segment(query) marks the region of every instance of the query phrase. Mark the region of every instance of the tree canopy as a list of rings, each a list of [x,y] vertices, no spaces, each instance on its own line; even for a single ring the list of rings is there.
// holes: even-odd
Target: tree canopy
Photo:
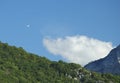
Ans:
[[[3,83],[97,83],[95,82],[102,83],[110,83],[108,82],[119,83],[120,81],[120,76],[116,76],[109,74],[101,74],[93,72],[91,72],[83,68],[78,64],[72,63],[67,63],[61,60],[57,62],[58,61],[51,61],[44,57],[38,56],[38,55],[27,52],[21,47],[11,46],[6,43],[4,43],[0,42],[0,82]]]

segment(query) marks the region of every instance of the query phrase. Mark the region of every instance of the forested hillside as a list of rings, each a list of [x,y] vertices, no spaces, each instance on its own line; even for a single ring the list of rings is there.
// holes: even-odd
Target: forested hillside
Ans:
[[[72,63],[68,63],[61,61],[61,60],[57,62],[55,61],[51,61],[44,57],[39,56],[31,53],[26,52],[23,48],[20,47],[18,48],[14,46],[10,46],[6,43],[4,43],[0,42],[0,83],[120,83],[120,76],[114,76],[110,74],[101,74],[93,72],[88,71],[80,66],[80,65]]]

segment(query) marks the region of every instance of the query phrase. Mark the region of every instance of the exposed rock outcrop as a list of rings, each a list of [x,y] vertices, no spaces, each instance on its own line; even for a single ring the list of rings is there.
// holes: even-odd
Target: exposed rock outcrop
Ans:
[[[106,57],[92,62],[86,65],[85,68],[91,71],[94,71],[102,73],[107,73],[116,74],[120,74],[120,44],[119,46],[115,48],[112,50],[111,51]]]

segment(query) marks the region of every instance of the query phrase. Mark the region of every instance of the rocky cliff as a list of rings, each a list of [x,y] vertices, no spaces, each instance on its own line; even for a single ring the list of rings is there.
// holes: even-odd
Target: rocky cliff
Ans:
[[[102,73],[107,73],[116,74],[120,74],[120,44],[119,46],[115,48],[112,50],[111,51],[106,57],[92,62],[86,65],[85,68],[91,71],[94,71]]]

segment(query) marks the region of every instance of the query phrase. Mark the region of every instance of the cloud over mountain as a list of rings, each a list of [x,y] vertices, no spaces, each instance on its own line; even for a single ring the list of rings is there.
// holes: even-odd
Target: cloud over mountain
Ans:
[[[75,36],[68,36],[64,38],[59,38],[55,39],[49,38],[44,38],[43,41],[44,46],[46,47],[48,51],[54,55],[58,55],[61,56],[70,62],[74,62],[79,64],[84,65],[91,61],[101,58],[105,57],[113,47],[111,43],[110,42],[106,42],[98,40],[99,39],[90,38],[86,36],[82,36],[79,35]]]

